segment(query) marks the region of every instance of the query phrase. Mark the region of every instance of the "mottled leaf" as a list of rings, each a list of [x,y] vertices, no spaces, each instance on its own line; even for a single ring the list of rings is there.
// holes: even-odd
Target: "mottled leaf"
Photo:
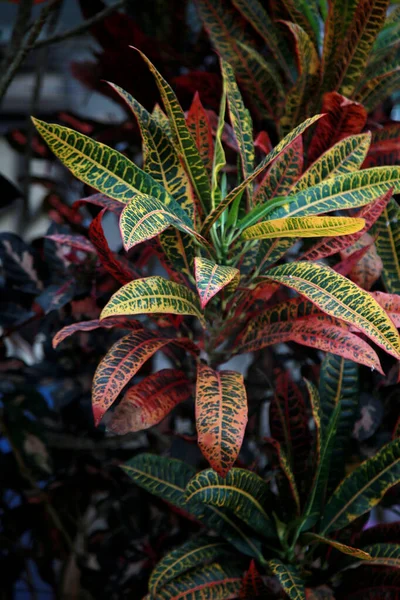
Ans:
[[[240,273],[238,269],[231,267],[219,265],[210,260],[200,257],[196,257],[194,261],[196,285],[200,300],[201,307],[203,310],[210,299],[227,286],[237,286],[240,278]]]
[[[265,239],[280,237],[296,238],[333,236],[337,236],[355,233],[364,228],[366,220],[348,217],[319,217],[301,217],[274,219],[258,223],[244,230],[241,237],[246,240]]]
[[[285,564],[276,558],[272,560],[268,561],[268,566],[272,572],[277,578],[281,585],[283,590],[291,600],[306,600],[304,582],[299,572],[295,566]]]

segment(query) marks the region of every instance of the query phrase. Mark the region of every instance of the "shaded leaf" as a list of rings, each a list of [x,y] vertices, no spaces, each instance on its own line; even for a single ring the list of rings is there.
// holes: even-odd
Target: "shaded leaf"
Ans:
[[[99,328],[105,328],[105,329],[117,327],[121,328],[137,330],[143,328],[143,326],[140,322],[136,320],[117,317],[113,317],[101,320],[97,319],[93,320],[80,322],[65,326],[53,337],[53,348],[55,348],[69,336],[77,332],[86,332],[95,330]]]
[[[376,240],[376,247],[383,264],[382,280],[386,289],[389,293],[400,293],[400,210],[397,203],[393,200],[391,200],[378,218],[372,231],[372,233],[377,235]]]
[[[201,102],[198,92],[197,91],[187,115],[186,120],[188,128],[194,140],[205,167],[209,176],[211,176],[213,159],[213,142],[211,124],[208,115]]]
[[[292,565],[287,565],[277,559],[268,561],[268,566],[272,572],[278,579],[284,591],[291,600],[306,600],[304,583],[296,567]]]
[[[240,273],[238,269],[231,267],[218,265],[212,261],[199,257],[194,258],[196,286],[200,299],[201,308],[204,309],[209,300],[224,288],[229,285],[237,286],[240,278]]]
[[[303,536],[304,541],[313,543],[313,542],[325,544],[329,545],[338,550],[342,553],[359,559],[368,561],[372,558],[370,554],[364,550],[357,548],[351,547],[336,541],[314,533],[308,533]]]

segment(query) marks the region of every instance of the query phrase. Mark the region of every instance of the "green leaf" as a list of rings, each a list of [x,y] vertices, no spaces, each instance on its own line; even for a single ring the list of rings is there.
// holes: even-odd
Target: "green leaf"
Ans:
[[[327,178],[332,178],[342,174],[357,171],[360,169],[369,149],[371,141],[371,132],[363,134],[349,136],[338,142],[321,155],[304,173],[294,185],[291,189],[292,194],[305,190],[319,183]]]
[[[378,219],[372,231],[373,234],[377,235],[375,242],[377,250],[383,264],[382,279],[387,292],[400,294],[400,210],[395,200],[392,199],[387,206]]]
[[[258,205],[268,200],[277,196],[286,196],[294,185],[301,174],[303,170],[303,147],[302,138],[300,137],[294,140],[274,161],[265,175],[258,188],[255,196],[254,203]]]
[[[250,471],[243,469],[233,468],[223,477],[219,476],[216,472],[211,469],[204,470],[193,477],[187,485],[186,496],[188,502],[200,502],[210,506],[223,507],[231,511],[241,520],[264,537],[275,537],[275,530],[271,520],[265,511],[265,507],[269,498],[269,489],[265,482],[258,476]]]
[[[336,406],[340,404],[340,412],[337,425],[335,444],[332,451],[328,490],[332,490],[343,477],[346,457],[350,440],[357,414],[359,390],[358,365],[354,362],[333,354],[327,354],[322,362],[320,376],[319,388],[322,401],[323,425],[327,427]]]
[[[376,455],[366,460],[342,481],[333,493],[325,507],[321,523],[321,534],[325,535],[332,531],[343,528],[363,514],[370,511],[373,507],[377,505],[388,489],[400,482],[400,440],[397,439],[384,446]]]
[[[172,199],[163,187],[148,174],[143,171],[123,155],[117,151],[69,128],[54,124],[50,124],[31,118],[37,130],[46,142],[51,150],[74,175],[86,184],[114,199],[126,204],[139,193],[152,195],[167,205]]]
[[[272,572],[278,579],[284,591],[291,600],[306,600],[304,582],[299,572],[295,566],[291,565],[287,565],[277,559],[268,561],[268,566]]]
[[[223,79],[223,88],[220,105],[217,128],[215,135],[215,145],[212,170],[212,203],[213,209],[221,200],[221,190],[219,184],[218,177],[219,173],[226,163],[226,159],[224,149],[222,143],[222,136],[225,123],[226,97],[226,83]]]
[[[353,557],[361,560],[365,560],[370,561],[372,556],[364,550],[352,547],[336,541],[314,533],[308,533],[302,536],[302,541],[306,542],[314,543],[312,542],[326,544],[338,550],[342,553]]]
[[[315,463],[318,465],[321,456],[322,442],[322,412],[321,407],[320,396],[318,390],[315,385],[306,379],[304,379],[307,389],[311,407],[315,428]]]
[[[176,148],[185,166],[197,195],[204,209],[211,207],[211,192],[207,172],[195,143],[186,124],[184,113],[173,90],[157,70],[151,62],[140,50],[136,49],[148,65],[153,74],[167,113],[170,122],[172,137]]]
[[[389,567],[400,568],[400,544],[381,543],[383,544],[374,544],[366,546],[362,549],[369,554],[373,557],[369,564],[374,565],[387,566]]]
[[[394,325],[385,312],[371,295],[360,288],[354,283],[327,267],[315,263],[311,264],[299,261],[272,268],[268,273],[268,278],[281,283],[295,290],[307,298],[327,314],[353,325],[390,354],[400,359],[400,337]]]
[[[159,184],[163,186],[174,199],[176,203],[190,218],[190,222],[194,221],[195,206],[192,194],[190,182],[175,150],[168,136],[164,130],[146,109],[127,92],[115,84],[109,84],[127,104],[137,119],[140,129],[143,142],[143,154],[144,170],[152,176]]]
[[[187,542],[176,549],[170,552],[160,561],[152,572],[149,581],[149,591],[152,596],[156,596],[159,590],[167,583],[188,571],[196,567],[200,564],[211,563],[217,559],[230,556],[230,546],[214,537],[215,538],[203,536]]]
[[[284,237],[297,238],[335,236],[350,234],[357,232],[364,228],[366,220],[348,217],[298,217],[292,218],[288,218],[274,219],[258,223],[244,230],[241,237],[246,240],[278,238]]]
[[[194,261],[195,265],[195,273],[196,285],[200,300],[202,310],[212,297],[213,297],[227,286],[237,286],[240,279],[240,273],[238,269],[231,267],[219,265],[210,260],[200,257],[196,257]]]
[[[177,229],[170,228],[163,231],[159,236],[159,242],[162,250],[167,260],[172,266],[176,274],[182,274],[189,278],[192,276],[195,254],[195,245],[193,236],[183,233]]]
[[[360,207],[368,204],[382,195],[392,187],[394,188],[394,193],[400,192],[400,167],[377,167],[340,175],[322,182],[312,187],[288,197],[288,204],[278,208],[271,213],[272,218],[314,215],[334,211]]]
[[[172,282],[159,276],[153,276],[133,281],[120,288],[111,298],[103,310],[100,317],[102,319],[109,316],[154,313],[158,314],[163,313],[172,314],[191,315],[195,316],[199,319],[203,326],[205,326],[205,320],[202,314],[197,296],[189,289],[183,285]]]
[[[376,107],[382,103],[382,100],[389,96],[398,89],[400,81],[400,67],[396,64],[395,68],[386,72],[377,75],[371,79],[363,86],[358,90],[355,96],[356,101],[362,103],[368,112],[372,112]]]
[[[248,417],[247,400],[246,391],[242,375],[233,371],[216,371],[210,367],[200,363],[198,369],[196,387],[196,426],[198,434],[198,444],[203,454],[212,467],[224,478],[237,458],[242,444]]]
[[[201,234],[205,235],[210,229],[213,224],[221,215],[230,204],[241,194],[251,182],[255,180],[270,163],[289,145],[309,127],[323,115],[317,115],[308,119],[298,126],[283,139],[279,143],[261,162],[252,174],[239,185],[231,191],[217,207],[211,211],[204,223]],[[399,180],[399,188],[400,186],[400,178]]]
[[[244,180],[254,171],[254,158],[253,129],[252,120],[249,111],[245,108],[241,94],[237,85],[232,67],[225,61],[221,59],[221,69],[227,96],[229,114],[231,123],[238,146],[241,159],[242,169]],[[252,184],[247,187],[247,193],[251,195]]]
[[[166,229],[171,226],[175,227],[181,231],[189,234],[198,240],[203,246],[207,246],[208,242],[193,229],[190,221],[187,215],[174,200],[167,207],[160,201],[153,197],[146,195],[141,195],[133,198],[121,213],[120,220],[120,229],[124,247],[127,251],[136,245],[157,236]]]

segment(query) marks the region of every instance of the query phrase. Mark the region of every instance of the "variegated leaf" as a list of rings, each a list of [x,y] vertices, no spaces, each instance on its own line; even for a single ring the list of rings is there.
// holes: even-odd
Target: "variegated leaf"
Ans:
[[[148,376],[133,387],[129,388],[114,412],[110,421],[107,425],[108,430],[116,434],[122,435],[143,430],[156,425],[166,417],[177,404],[184,401],[190,397],[192,392],[190,383],[184,373],[175,369],[164,369]]]
[[[228,285],[236,287],[239,283],[240,273],[238,269],[232,267],[219,265],[210,260],[199,257],[194,258],[196,285],[200,299],[201,308],[204,309],[209,300]]]
[[[380,278],[383,267],[382,261],[378,254],[372,237],[366,233],[350,248],[345,249],[341,253],[341,258],[351,257],[352,254],[363,248],[367,248],[366,251],[349,272],[348,277],[358,285],[365,290],[370,290],[374,283]]]
[[[283,590],[291,600],[306,600],[304,582],[300,574],[295,566],[285,564],[276,558],[272,560],[268,561],[268,566],[272,572],[277,578],[281,585]]]
[[[268,487],[261,477],[248,470],[235,468],[227,473],[223,478],[211,469],[202,471],[192,478],[186,486],[186,498],[188,502],[203,503],[207,505],[227,508],[241,520],[264,537],[275,537],[274,525],[265,510],[269,496]]]
[[[303,148],[302,137],[297,138],[288,146],[281,153],[274,161],[263,178],[257,190],[254,200],[254,204],[261,204],[274,197],[287,195],[289,191],[295,183],[302,172],[303,168]]]
[[[364,550],[357,548],[352,547],[326,537],[313,533],[307,533],[301,538],[305,542],[326,544],[338,550],[342,553],[358,559],[363,560],[370,561],[372,558],[370,554]]]
[[[294,217],[273,219],[258,223],[244,230],[241,237],[246,240],[263,239],[287,237],[288,238],[295,238],[299,237],[303,238],[310,237],[336,236],[352,234],[364,228],[365,224],[365,220],[356,218],[346,217],[319,217]]]
[[[328,267],[304,262],[298,262],[275,267],[268,272],[268,277],[274,281],[278,281],[305,296],[325,313],[353,325],[390,354],[400,359],[400,337],[395,327],[385,312],[371,296],[355,284]]]
[[[198,444],[203,454],[210,464],[222,477],[226,476],[236,460],[240,450],[247,422],[247,397],[242,375],[233,371],[216,371],[209,367],[200,363],[198,367],[196,390],[196,424],[198,435]]]
[[[272,454],[273,458],[272,463],[274,467],[279,469],[276,478],[278,489],[281,496],[286,499],[290,497],[291,504],[294,508],[294,512],[298,515],[300,515],[300,499],[294,475],[290,464],[286,455],[279,442],[272,438],[266,438],[265,442],[268,449],[272,450]]]
[[[201,312],[198,299],[194,293],[184,285],[178,284],[167,280],[159,276],[152,276],[128,283],[115,293],[103,310],[100,317],[102,319],[109,316],[154,313],[160,313],[188,315],[196,316],[205,327],[205,319]]]
[[[201,102],[198,92],[197,91],[187,115],[186,120],[188,128],[193,138],[209,177],[211,177],[213,158],[213,141],[211,125],[208,115]]]
[[[137,320],[118,317],[114,317],[101,320],[98,319],[80,322],[65,326],[54,336],[52,343],[54,349],[69,336],[77,332],[86,332],[95,330],[99,328],[103,328],[107,329],[117,327],[117,328],[137,330],[143,329],[143,325]]]
[[[378,219],[372,231],[373,234],[377,234],[376,241],[376,245],[378,253],[382,260],[383,264],[382,279],[387,292],[392,293],[400,293],[400,210],[398,205],[393,198],[387,205]]]

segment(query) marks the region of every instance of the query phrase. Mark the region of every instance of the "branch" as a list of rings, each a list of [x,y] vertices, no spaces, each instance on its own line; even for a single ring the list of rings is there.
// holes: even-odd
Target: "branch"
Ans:
[[[34,45],[49,15],[54,8],[56,4],[60,2],[60,0],[51,0],[42,10],[37,21],[35,21],[25,41],[23,42],[14,59],[0,81],[0,103],[3,98],[10,84],[19,68]]]
[[[38,41],[33,45],[33,49],[41,48],[53,44],[59,43],[68,39],[84,33],[94,25],[102,20],[110,14],[122,7],[125,3],[125,0],[118,0],[115,4],[108,6],[89,19],[86,20],[78,26],[70,29],[62,33],[54,35],[43,40]]]

